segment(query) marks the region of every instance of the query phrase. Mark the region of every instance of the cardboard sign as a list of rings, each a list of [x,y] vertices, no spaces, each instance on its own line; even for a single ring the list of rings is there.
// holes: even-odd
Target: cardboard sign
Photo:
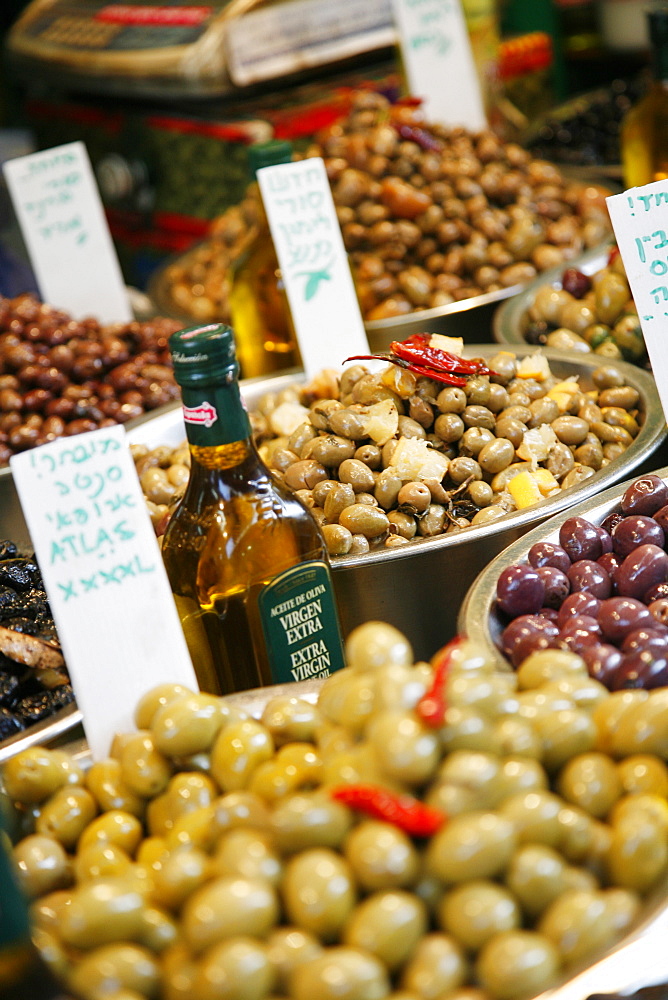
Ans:
[[[68,312],[77,319],[92,316],[104,323],[128,322],[134,317],[87,152],[83,143],[75,142],[14,159],[3,164],[4,175],[43,301]]]
[[[668,420],[668,338],[665,333],[668,323],[668,180],[662,180],[608,197],[606,201],[618,245],[639,317],[646,346],[664,412]]]
[[[323,160],[317,157],[301,161],[269,166],[256,172],[291,311],[306,374],[310,378],[323,368],[338,368],[350,356],[369,353],[368,342]]]
[[[179,682],[195,690],[199,689],[159,550],[122,425],[60,439],[10,458],[11,468],[42,575],[92,754],[96,759],[107,755],[114,733],[132,730],[134,705],[146,691],[163,682]]]
[[[392,0],[407,82],[411,95],[422,98],[426,118],[450,126],[464,126],[473,132],[487,128],[483,99],[468,32],[460,0]]]

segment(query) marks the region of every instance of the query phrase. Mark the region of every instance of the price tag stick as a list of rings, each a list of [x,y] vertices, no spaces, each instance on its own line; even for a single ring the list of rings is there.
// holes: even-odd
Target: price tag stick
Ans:
[[[319,156],[296,162],[279,164],[258,169],[257,176],[291,311],[306,375],[311,377],[324,368],[339,368],[348,356],[369,353],[369,347],[350,268],[323,160]]]
[[[131,321],[133,316],[119,263],[109,230],[100,196],[85,145],[79,141],[9,160],[3,164],[3,171],[43,301],[67,311],[76,318],[92,316],[105,323]]]
[[[460,0],[392,0],[392,4],[408,86],[411,94],[423,99],[423,107],[429,119],[452,127],[463,126],[472,131],[480,131],[488,128],[479,76],[476,67],[468,31]]]
[[[162,682],[178,682],[194,690],[199,689],[157,542],[121,425],[61,439],[12,457],[10,464],[37,557],[90,748],[96,760],[108,754],[114,734],[132,729],[134,708],[141,695]]]
[[[668,180],[661,180],[608,197],[606,201],[617,242],[638,314],[646,346],[664,413],[668,420],[668,339],[666,332],[668,325]]]

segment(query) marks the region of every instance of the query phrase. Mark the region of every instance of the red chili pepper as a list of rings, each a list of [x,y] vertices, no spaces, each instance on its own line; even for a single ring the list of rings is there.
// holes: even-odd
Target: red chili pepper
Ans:
[[[447,707],[447,701],[445,695],[445,686],[451,665],[453,652],[462,642],[461,637],[457,637],[443,647],[437,655],[432,684],[416,705],[416,713],[425,724],[432,728],[439,728],[444,724]]]
[[[402,368],[446,385],[465,386],[468,377],[475,374],[494,375],[481,359],[466,359],[430,345],[430,334],[415,334],[401,342],[391,342],[390,353],[381,355],[361,355],[349,357],[345,361],[360,360],[385,360]]]
[[[331,793],[333,798],[356,810],[378,819],[391,823],[412,836],[421,837],[431,837],[443,824],[448,819],[444,813],[408,795],[398,795],[378,786],[360,784],[341,786],[333,789]]]

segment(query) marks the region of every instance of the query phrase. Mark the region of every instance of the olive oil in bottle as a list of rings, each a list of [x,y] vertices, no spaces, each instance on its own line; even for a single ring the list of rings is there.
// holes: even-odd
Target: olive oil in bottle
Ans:
[[[635,106],[628,111],[622,123],[621,140],[621,151],[624,183],[627,188],[639,186],[668,177],[668,7],[650,9],[647,14],[651,51],[651,62],[652,78],[648,91]]]
[[[231,319],[237,345],[237,354],[243,379],[259,376],[299,365],[299,353],[295,331],[276,253],[257,184],[254,191],[260,206],[258,234],[233,265],[229,300]],[[274,141],[253,145],[248,148],[249,169],[253,180],[259,168],[292,161],[292,146],[288,141]]]
[[[191,474],[183,498],[170,519],[163,541],[163,558],[201,688],[216,694],[324,676],[343,666],[342,645],[326,547],[314,518],[294,494],[271,474],[258,455],[251,436],[248,416],[241,400],[233,332],[229,326],[214,324],[180,331],[169,338],[175,376],[182,390],[185,423],[191,456]]]

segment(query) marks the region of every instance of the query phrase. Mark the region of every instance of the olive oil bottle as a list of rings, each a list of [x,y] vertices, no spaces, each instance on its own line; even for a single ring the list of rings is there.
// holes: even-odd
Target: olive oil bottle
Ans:
[[[181,330],[170,338],[175,377],[181,386],[185,422],[191,456],[191,474],[183,498],[170,519],[163,541],[163,558],[202,690],[221,693],[324,676],[343,666],[342,645],[326,547],[316,521],[297,497],[273,476],[260,459],[251,436],[249,420],[241,399],[232,328],[219,324]]]
[[[297,366],[300,362],[296,335],[276,253],[257,184],[255,182],[255,193],[261,208],[257,235],[235,263],[232,269],[229,302],[231,319],[237,345],[237,354],[243,378],[255,377]],[[258,169],[280,163],[291,162],[293,149],[289,142],[275,141],[252,145],[248,148],[248,160],[251,177],[254,181]]]
[[[635,106],[628,111],[622,123],[621,140],[621,151],[624,183],[627,188],[639,186],[668,177],[668,7],[651,8],[647,13],[649,35],[651,47],[651,62],[652,78],[648,91]]]

